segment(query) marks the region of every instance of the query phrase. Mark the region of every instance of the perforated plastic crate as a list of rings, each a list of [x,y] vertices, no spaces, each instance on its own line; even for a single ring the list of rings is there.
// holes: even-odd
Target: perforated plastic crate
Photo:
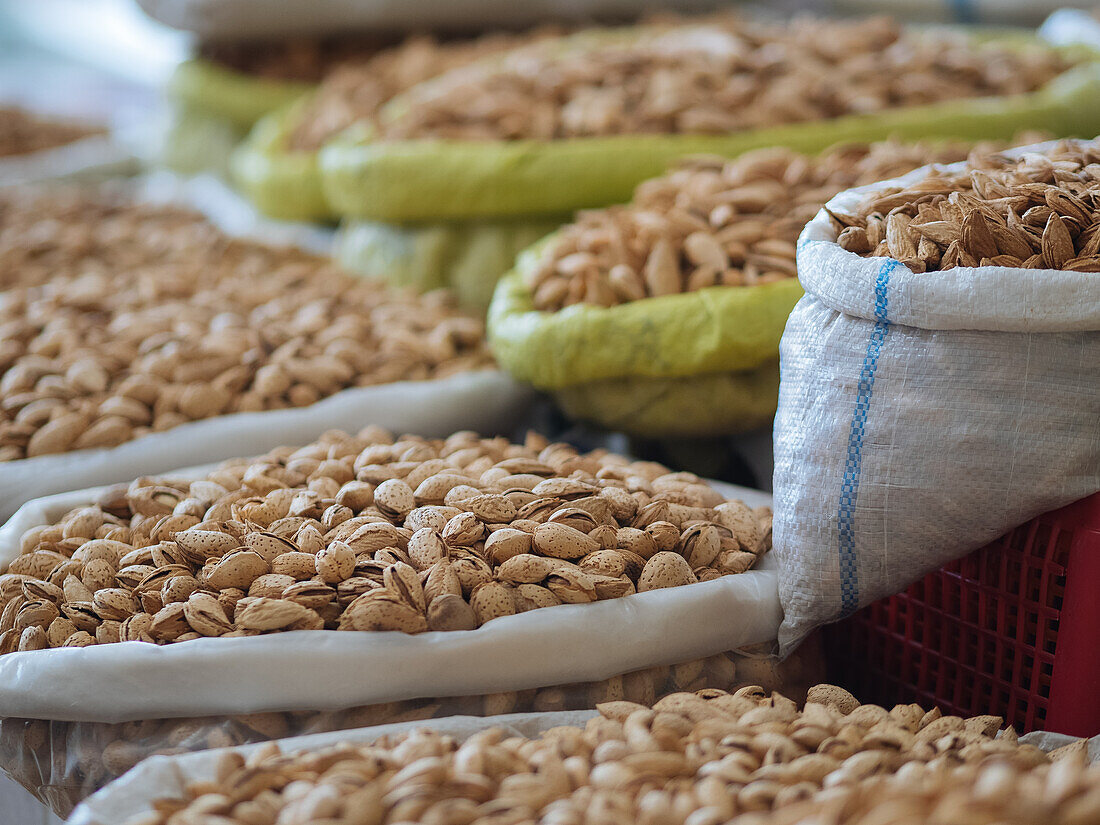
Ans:
[[[1000,714],[1019,731],[1045,729],[1082,737],[1100,733],[1100,493],[1067,507],[1036,518],[982,549],[933,573],[900,594],[880,601],[827,629],[826,641],[832,681],[851,690],[861,701],[885,705],[915,702],[957,715]]]

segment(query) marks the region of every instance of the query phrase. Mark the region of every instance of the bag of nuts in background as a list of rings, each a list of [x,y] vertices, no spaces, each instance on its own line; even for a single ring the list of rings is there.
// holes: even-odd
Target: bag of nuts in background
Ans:
[[[778,396],[778,345],[788,314],[803,293],[796,277],[796,242],[803,227],[829,198],[850,187],[894,177],[931,162],[951,162],[1004,148],[1004,144],[954,141],[907,144],[888,142],[843,144],[815,157],[780,148],[761,149],[730,160],[705,156],[685,162],[674,171],[640,185],[630,205],[579,213],[577,221],[522,255],[515,270],[499,284],[488,322],[490,339],[497,361],[515,377],[551,392],[568,415],[636,435],[661,438],[739,433],[770,424]]]
[[[56,117],[44,112],[34,112],[18,107],[0,105],[0,185],[5,186],[60,179],[96,179],[136,172],[136,162],[133,154],[114,141],[103,126]]]
[[[323,145],[319,159],[325,199],[337,215],[394,223],[549,216],[626,201],[635,186],[686,155],[705,152],[733,156],[752,149],[779,145],[812,152],[844,140],[878,140],[900,133],[911,137],[1007,138],[1020,129],[1044,128],[1059,136],[1093,136],[1100,128],[1093,111],[1098,88],[1094,53],[1060,53],[1034,39],[982,42],[955,31],[921,33],[903,30],[887,19],[758,23],[719,16],[615,30],[590,30],[452,70],[392,98],[375,118],[359,121]]]
[[[21,503],[34,497],[264,450],[342,426],[356,428],[368,422],[444,435],[464,426],[496,431],[512,426],[531,395],[494,368],[484,340],[482,322],[456,311],[446,295],[416,296],[347,276],[326,258],[229,236],[199,214],[170,203],[151,204],[153,185],[110,189],[13,191],[0,198],[4,229],[0,236],[3,344],[0,366],[0,517],[10,515]]]
[[[351,272],[398,286],[411,287],[419,293],[444,287],[454,294],[460,307],[483,314],[487,309],[500,276],[512,268],[519,253],[560,226],[562,221],[490,221],[437,223],[407,226],[361,221],[345,221],[337,231],[332,256]]]
[[[807,293],[792,313],[781,343],[782,380],[775,426],[775,541],[785,618],[779,642],[788,651],[811,629],[903,588],[952,559],[960,558],[1035,516],[1093,494],[1100,486],[1100,225],[1095,218],[1100,200],[1100,143],[1066,142],[1028,147],[908,176],[841,194],[805,228],[798,252],[799,275]]]
[[[318,154],[321,147],[351,124],[376,117],[381,107],[397,94],[453,68],[460,67],[555,35],[556,29],[538,28],[521,34],[493,33],[442,41],[429,36],[411,36],[392,47],[350,58],[331,67],[313,92],[287,104],[261,119],[231,159],[232,179],[262,212],[276,218],[299,220],[320,220],[340,215],[332,210],[323,193]]]
[[[652,698],[669,690],[733,684],[740,664],[723,651],[772,646],[780,619],[774,570],[769,565],[770,510],[753,509],[693,476],[602,452],[587,454],[531,435],[523,445],[461,432],[445,440],[400,437],[370,427],[354,437],[334,431],[314,444],[175,478],[141,478],[126,487],[62,495],[27,504],[0,532],[0,557],[8,564],[0,582],[0,756],[7,771],[62,809],[150,753],[176,748],[195,749],[307,731],[447,713],[585,707],[606,697]],[[804,686],[818,667],[812,648],[806,661],[787,671],[745,663],[748,678]],[[109,686],[129,684],[124,696]]]
[[[453,718],[422,725],[402,724],[291,739],[272,744],[153,759],[85,802],[74,814],[69,825],[155,825],[211,816],[224,823],[279,822],[542,822],[603,820],[619,822],[763,825],[903,823],[1073,825],[1094,822],[1100,813],[1100,770],[1088,753],[1100,740],[1076,740],[1055,748],[1035,734],[1020,738],[996,716],[952,717],[913,704],[886,708],[860,704],[849,693],[830,685],[815,685],[804,704],[751,685],[732,694],[714,690],[673,694],[648,707],[626,701],[603,702],[596,713],[519,714],[480,720]]]

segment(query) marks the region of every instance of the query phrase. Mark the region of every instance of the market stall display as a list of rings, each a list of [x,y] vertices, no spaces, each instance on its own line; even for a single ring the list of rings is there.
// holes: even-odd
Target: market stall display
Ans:
[[[824,811],[836,823],[937,822],[1073,823],[1090,821],[1100,809],[1095,779],[1100,769],[1088,765],[1084,740],[1050,753],[1018,741],[1010,729],[995,737],[1003,721],[997,717],[950,718],[911,704],[888,709],[864,704],[834,685],[816,685],[803,708],[784,696],[749,687],[732,694],[719,691],[673,694],[648,707],[626,701],[602,703],[590,720],[516,717],[520,730],[510,728],[508,716],[476,726],[454,719],[451,736],[428,729],[361,732],[344,744],[265,746],[243,753],[228,751],[179,765],[176,779],[154,781],[170,765],[148,765],[147,782],[167,788],[150,803],[129,806],[125,825],[153,825],[216,816],[228,823],[263,821],[470,821],[490,817],[507,821],[589,821],[601,815],[612,821],[774,823],[820,822]],[[95,803],[122,811],[127,800],[105,792]],[[76,822],[95,823],[92,804],[77,814]]]
[[[1038,515],[1100,491],[1100,395],[1093,368],[1100,354],[1100,283],[1092,269],[1098,144],[1068,141],[1023,148],[942,169],[925,170],[838,196],[807,226],[799,243],[798,270],[807,294],[790,317],[781,345],[783,370],[775,432],[776,546],[785,619],[780,642],[788,650],[810,629],[893,593]]]
[[[262,211],[274,217],[290,219],[325,219],[335,215],[323,196],[317,153],[321,146],[356,121],[375,118],[380,108],[398,93],[444,72],[551,37],[554,29],[541,28],[520,34],[495,33],[443,41],[429,36],[415,36],[372,56],[333,67],[313,94],[300,97],[264,118],[233,157],[232,172],[234,180]]]
[[[846,144],[815,157],[780,148],[756,150],[733,160],[711,157],[692,159],[666,175],[641,184],[629,205],[579,213],[577,220],[525,254],[501,284],[490,313],[489,332],[497,361],[517,378],[552,392],[569,415],[646,436],[701,435],[746,431],[767,424],[776,411],[779,342],[788,315],[803,293],[795,274],[796,239],[807,221],[835,194],[849,187],[893,177],[930,162],[950,162],[1003,148],[1005,144],[956,142],[890,143]]]
[[[270,448],[291,438],[313,437],[332,427],[356,425],[365,415],[384,425],[417,424],[438,435],[463,426],[506,427],[525,394],[492,368],[479,320],[457,313],[444,295],[417,297],[350,278],[326,260],[301,251],[228,237],[195,212],[133,200],[133,191],[34,192],[15,190],[2,196],[4,225],[0,238],[0,279],[5,299],[0,312],[4,326],[0,457],[5,461],[3,514],[35,496]],[[495,394],[495,406],[480,404],[486,393]]]
[[[1100,742],[1057,734],[1098,734],[1093,598],[1100,474],[1100,52],[1089,47],[1089,16],[1055,15],[1043,31],[907,26],[891,18],[797,17],[798,0],[737,14],[711,0],[669,0],[664,13],[628,0],[421,3],[237,0],[139,0],[157,16],[195,32],[162,49],[148,23],[105,11],[95,27],[118,32],[120,79],[94,81],[78,66],[87,10],[12,15],[63,35],[71,72],[5,30],[0,96],[46,111],[0,110],[0,770],[73,825],[373,825],[393,822],[690,825],[1088,825],[1100,821]],[[774,453],[774,496],[707,478],[764,484]],[[116,137],[154,168],[138,176]],[[65,118],[95,111],[109,129]],[[733,443],[761,446],[747,462]]]
[[[0,532],[5,608],[0,624],[12,621],[0,667],[0,754],[4,768],[61,811],[152,753],[442,714],[584,707],[608,697],[650,701],[670,690],[764,682],[797,693],[822,669],[812,655],[781,667],[721,653],[734,646],[759,656],[770,651],[779,621],[774,572],[766,561],[768,509],[752,509],[693,477],[602,453],[586,455],[532,436],[524,446],[461,432],[444,441],[391,437],[373,427],[356,437],[334,434],[307,448],[279,450],[260,460],[232,462],[195,480],[141,478],[128,488],[70,494],[28,505]],[[104,690],[99,701],[86,698],[87,686],[122,679],[135,687],[125,698]],[[59,674],[75,667],[84,674],[79,702]],[[527,501],[508,527],[500,509]],[[248,531],[234,538],[217,530],[237,525]],[[286,673],[286,661],[295,661],[298,677]],[[312,674],[327,673],[320,690]],[[157,644],[117,644],[130,638]]]
[[[134,171],[134,160],[130,153],[112,141],[107,129],[101,126],[35,113],[22,108],[0,105],[0,186],[66,178],[95,178]]]
[[[628,200],[633,187],[687,154],[706,152],[728,155],[777,144],[812,152],[844,140],[875,140],[902,133],[910,137],[1006,138],[1022,128],[1045,128],[1058,135],[1093,134],[1090,100],[1096,72],[1091,53],[1062,54],[1036,41],[980,41],[944,31],[931,35],[902,30],[890,21],[804,21],[778,26],[721,17],[703,21],[683,21],[619,30],[591,30],[449,72],[393,98],[372,122],[356,124],[322,148],[320,162],[326,201],[337,214],[393,222],[551,215]]]

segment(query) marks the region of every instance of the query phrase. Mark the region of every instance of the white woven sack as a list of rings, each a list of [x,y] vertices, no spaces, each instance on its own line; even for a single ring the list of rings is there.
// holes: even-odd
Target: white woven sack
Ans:
[[[805,229],[798,245],[798,272],[806,293],[791,315],[781,342],[781,387],[775,427],[774,550],[780,565],[780,595],[785,615],[780,634],[781,655],[786,655],[810,630],[902,589],[931,571],[982,546],[1034,516],[1078,500],[1100,489],[1100,274],[985,267],[916,274],[892,258],[862,258],[839,248],[829,217],[822,211]],[[888,184],[877,184],[840,194],[827,205],[835,211],[852,210],[865,194]],[[924,176],[920,170],[898,180],[907,182]]]

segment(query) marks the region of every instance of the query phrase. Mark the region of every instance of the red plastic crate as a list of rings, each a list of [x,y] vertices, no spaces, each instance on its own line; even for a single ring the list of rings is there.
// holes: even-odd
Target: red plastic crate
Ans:
[[[875,603],[825,630],[832,680],[853,692],[862,701],[885,705],[914,702],[962,716],[988,713],[1001,715],[1020,732],[1041,728],[1083,737],[1100,733],[1100,493],[1067,507],[1036,518],[967,557],[935,571],[902,593]]]

